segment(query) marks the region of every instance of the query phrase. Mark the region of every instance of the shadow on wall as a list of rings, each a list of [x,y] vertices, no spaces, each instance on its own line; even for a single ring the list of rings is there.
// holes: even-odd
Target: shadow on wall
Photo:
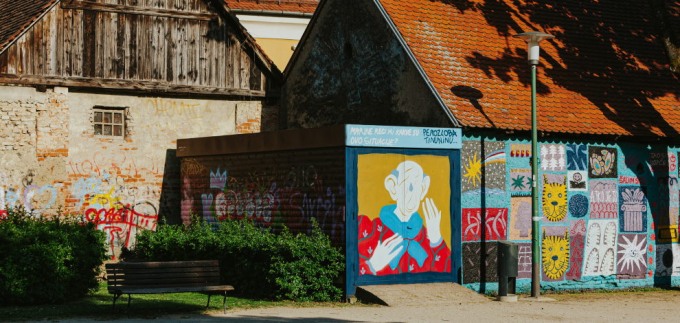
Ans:
[[[159,206],[159,223],[178,224],[182,223],[180,215],[180,187],[179,183],[180,171],[180,162],[176,155],[176,149],[167,149],[166,153],[163,177]]]
[[[654,268],[654,272],[649,271],[649,275],[654,277],[654,287],[672,288],[672,277],[680,274],[680,245],[677,244],[678,224],[680,208],[679,194],[677,153],[667,145],[657,144],[642,149],[621,145],[621,150],[626,167],[633,171],[649,202],[649,213],[652,218],[649,222],[654,226],[646,231],[652,236],[648,238],[648,244],[655,244],[655,248],[649,248],[648,252],[654,254],[648,254],[648,268]],[[621,222],[627,225],[626,212],[623,212]],[[629,201],[624,199],[620,203],[622,211]],[[625,185],[620,189],[625,192]]]

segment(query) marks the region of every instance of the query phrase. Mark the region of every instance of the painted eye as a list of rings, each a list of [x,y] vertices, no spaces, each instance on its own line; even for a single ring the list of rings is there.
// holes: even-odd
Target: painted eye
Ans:
[[[553,251],[553,248],[551,247],[550,246],[549,251]]]
[[[562,247],[561,246],[560,251],[564,251],[564,247]]]
[[[562,198],[563,194],[562,196],[562,193],[559,193],[558,196],[558,198]]]
[[[547,194],[548,198],[552,198],[552,193],[549,193]]]

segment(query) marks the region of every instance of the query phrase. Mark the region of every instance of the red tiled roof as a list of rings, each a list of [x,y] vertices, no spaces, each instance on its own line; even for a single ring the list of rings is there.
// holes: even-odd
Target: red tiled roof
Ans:
[[[48,9],[59,0],[32,0],[28,1],[10,0],[0,0],[0,52],[4,51],[8,44],[18,37]]]
[[[288,13],[300,13],[313,14],[320,0],[224,0],[227,5],[230,9],[253,11],[264,11]]]
[[[534,30],[547,32],[556,36],[554,40],[541,42],[541,63],[538,68],[538,126],[540,131],[563,133],[678,137],[680,132],[680,80],[669,71],[669,63],[649,1],[629,0],[605,1],[541,1],[521,2],[510,0],[379,0],[433,85],[455,117],[466,127],[530,130],[530,71],[526,59],[526,42],[511,36],[518,33]]]

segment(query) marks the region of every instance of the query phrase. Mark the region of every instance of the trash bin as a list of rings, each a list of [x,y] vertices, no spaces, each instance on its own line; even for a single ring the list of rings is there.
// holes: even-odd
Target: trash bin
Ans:
[[[509,295],[515,296],[516,288],[516,280],[518,273],[518,244],[508,241],[498,241],[497,254],[499,284],[498,293],[499,300]]]

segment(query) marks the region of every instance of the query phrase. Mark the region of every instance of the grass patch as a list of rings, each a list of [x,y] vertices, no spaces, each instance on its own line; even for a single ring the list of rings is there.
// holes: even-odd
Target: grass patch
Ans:
[[[81,299],[63,304],[31,306],[0,306],[0,319],[5,320],[52,320],[79,317],[100,320],[105,320],[125,318],[156,318],[161,316],[182,314],[193,315],[222,312],[222,297],[217,295],[211,297],[210,307],[206,310],[207,295],[196,293],[176,293],[162,294],[132,295],[131,305],[127,309],[127,295],[121,296],[117,302],[115,312],[112,307],[113,296],[108,293],[105,282],[101,282],[96,291]],[[292,302],[278,302],[262,300],[256,300],[229,295],[227,299],[228,310],[292,305]]]

